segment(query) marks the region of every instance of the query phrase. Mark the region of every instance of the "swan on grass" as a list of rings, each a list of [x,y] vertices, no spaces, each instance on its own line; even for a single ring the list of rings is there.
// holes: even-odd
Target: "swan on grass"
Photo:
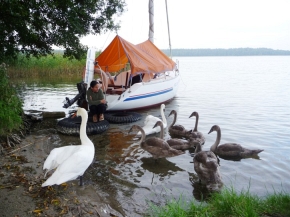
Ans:
[[[239,144],[235,143],[227,143],[219,145],[221,138],[221,130],[219,126],[218,125],[214,125],[210,130],[208,134],[209,134],[214,131],[218,132],[217,133],[217,135],[215,143],[211,146],[210,150],[219,156],[223,158],[244,158],[254,156],[263,151],[262,149],[255,149],[253,150],[247,149],[243,147]]]
[[[172,110],[169,115],[168,117],[172,115],[173,113],[173,120],[169,127],[168,126],[168,131],[171,137],[177,137],[181,138],[185,136],[187,132],[187,130],[181,125],[175,125],[177,118],[177,114],[176,110]]]
[[[194,148],[196,144],[195,145],[195,140],[191,138],[189,138],[189,140],[180,139],[176,138],[172,138],[165,141],[170,145],[170,147],[177,150],[186,150],[192,148]],[[160,138],[163,139],[164,137],[164,130],[163,125],[161,121],[157,121],[155,125],[153,126],[155,127],[159,126],[161,129],[160,134]]]
[[[155,160],[159,158],[164,158],[171,157],[183,154],[185,153],[181,151],[171,148],[166,141],[160,138],[154,137],[147,138],[145,141],[145,138],[146,136],[144,131],[143,128],[137,125],[133,125],[130,129],[128,133],[130,133],[133,131],[140,131],[141,133],[141,138],[139,142],[140,147],[144,150],[148,152],[152,155]]]
[[[92,162],[94,157],[95,151],[94,145],[88,137],[86,133],[86,125],[88,118],[88,114],[86,110],[82,108],[78,108],[76,115],[81,117],[82,119],[80,127],[80,135],[81,145],[63,146],[65,147],[54,148],[50,153],[44,163],[43,168],[47,170],[44,176],[50,171],[55,169],[54,173],[42,184],[42,187],[54,185],[59,185],[65,182],[77,179],[80,176],[80,184],[82,187],[83,183],[82,176]]]
[[[198,128],[199,115],[198,112],[194,111],[189,117],[190,118],[194,116],[196,117],[195,125],[194,129],[187,132],[185,138],[192,138],[196,140],[196,143],[203,145],[205,143],[205,139],[204,135],[200,132],[199,132],[197,128]]]
[[[160,128],[160,127],[153,128],[153,127],[157,121],[162,121],[164,129],[167,127],[167,121],[164,113],[165,107],[164,103],[163,105],[162,103],[160,107],[160,111],[162,119],[162,120],[159,118],[152,115],[147,115],[144,122],[144,126],[142,127],[145,133],[145,135],[156,134],[154,133],[159,133],[161,129]],[[138,132],[137,135],[140,136],[141,136],[141,132]]]
[[[220,172],[219,169],[219,163],[218,159],[215,154],[211,151],[202,151],[201,145],[199,143],[196,147],[194,156],[193,161],[194,165],[194,169],[198,176],[199,180],[201,183],[206,185],[208,189],[213,190],[219,190],[222,185],[223,185]]]

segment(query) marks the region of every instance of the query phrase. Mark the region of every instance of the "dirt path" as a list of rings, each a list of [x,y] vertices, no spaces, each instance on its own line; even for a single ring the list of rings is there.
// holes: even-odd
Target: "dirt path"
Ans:
[[[65,185],[55,186],[42,189],[41,185],[44,181],[44,173],[42,169],[43,163],[48,154],[47,145],[50,138],[46,136],[33,134],[28,136],[21,142],[20,146],[11,153],[0,156],[0,216],[3,217],[19,216],[23,217],[28,216],[97,216],[105,217],[110,216],[124,216],[110,207],[97,192],[96,187],[92,183],[86,184],[81,188],[78,184],[78,180],[69,182]]]

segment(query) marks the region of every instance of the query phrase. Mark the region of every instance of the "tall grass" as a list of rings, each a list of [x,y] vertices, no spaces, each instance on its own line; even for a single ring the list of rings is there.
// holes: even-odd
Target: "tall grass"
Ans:
[[[86,57],[79,61],[75,59],[63,58],[62,54],[58,52],[52,56],[50,55],[38,58],[34,57],[28,59],[23,55],[18,56],[17,60],[9,61],[9,65],[8,72],[9,77],[14,80],[26,78],[49,78],[47,77],[54,78],[66,78],[68,79],[72,77],[82,77],[82,74],[85,68],[86,61]]]
[[[201,202],[201,203],[194,200],[190,201],[187,201],[183,198],[179,198],[178,200],[174,200],[168,201],[167,205],[160,207],[149,202],[150,207],[146,215],[146,216],[157,217],[182,217],[205,216],[209,217],[226,216],[254,217],[265,216],[275,216],[280,217],[285,216],[290,216],[290,195],[286,193],[276,193],[269,195],[264,198],[259,198],[258,196],[249,194],[249,191],[244,191],[239,194],[232,189],[225,189],[220,192],[213,193],[209,199],[209,200]]]
[[[7,69],[6,64],[2,63],[0,66],[0,121],[0,137],[8,134],[13,131],[11,130],[16,130],[22,125],[22,121],[21,117],[22,113],[22,102],[18,96],[15,87],[9,81],[7,74]]]

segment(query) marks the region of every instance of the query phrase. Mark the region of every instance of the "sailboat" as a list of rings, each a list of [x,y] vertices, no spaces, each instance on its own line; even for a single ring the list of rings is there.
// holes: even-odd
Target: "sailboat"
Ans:
[[[63,107],[68,107],[75,101],[86,96],[84,92],[94,78],[94,74],[98,74],[107,103],[107,111],[127,111],[141,109],[149,107],[156,106],[171,100],[175,97],[180,82],[179,65],[166,55],[154,45],[153,40],[154,39],[153,18],[154,13],[153,0],[149,0],[149,13],[150,17],[149,30],[149,39],[139,44],[133,44],[117,35],[101,54],[95,59],[95,50],[92,48],[89,49],[87,55],[86,69],[83,78],[83,84],[79,84],[78,88],[80,93],[72,100],[67,99],[66,103]],[[85,85],[86,88],[82,88],[81,85]]]

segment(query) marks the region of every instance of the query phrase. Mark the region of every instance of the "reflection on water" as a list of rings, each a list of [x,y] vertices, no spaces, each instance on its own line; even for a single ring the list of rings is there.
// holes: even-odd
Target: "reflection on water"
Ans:
[[[179,58],[182,81],[176,98],[165,106],[165,114],[167,118],[172,108],[178,112],[177,124],[181,124],[187,129],[193,129],[195,122],[194,118],[188,118],[193,111],[198,111],[200,116],[198,129],[203,133],[206,139],[203,149],[208,151],[214,142],[217,136],[207,133],[215,123],[221,127],[221,143],[235,142],[251,149],[265,149],[255,158],[228,160],[220,158],[220,170],[225,187],[232,187],[238,191],[246,190],[250,187],[250,191],[260,196],[277,191],[290,192],[289,166],[290,162],[290,109],[290,103],[288,94],[290,90],[290,64],[289,57],[189,57]],[[142,216],[148,206],[146,201],[162,204],[172,197],[178,198],[181,193],[184,197],[193,198],[200,200],[208,196],[209,192],[200,185],[192,164],[192,151],[188,151],[182,155],[171,158],[161,159],[156,162],[148,153],[139,148],[138,141],[134,136],[126,134],[133,124],[111,124],[110,129],[101,135],[90,136],[96,147],[96,153],[94,163],[85,174],[86,178],[98,186],[98,193],[102,195],[114,209],[128,216]],[[27,85],[22,91],[25,109],[69,112],[61,107],[65,97],[73,97],[77,92],[76,84],[61,84],[51,86]],[[50,141],[50,148],[73,144],[79,144],[79,140],[71,136],[56,134]],[[161,117],[159,107],[141,111],[142,119],[134,123],[142,126],[147,114]],[[42,122],[43,127],[55,128],[56,121],[47,126]],[[40,131],[41,126],[37,126],[36,131],[49,134],[49,131]],[[168,117],[168,124],[172,121],[174,117]],[[164,137],[169,138],[167,130]],[[74,105],[71,109],[76,109]]]

